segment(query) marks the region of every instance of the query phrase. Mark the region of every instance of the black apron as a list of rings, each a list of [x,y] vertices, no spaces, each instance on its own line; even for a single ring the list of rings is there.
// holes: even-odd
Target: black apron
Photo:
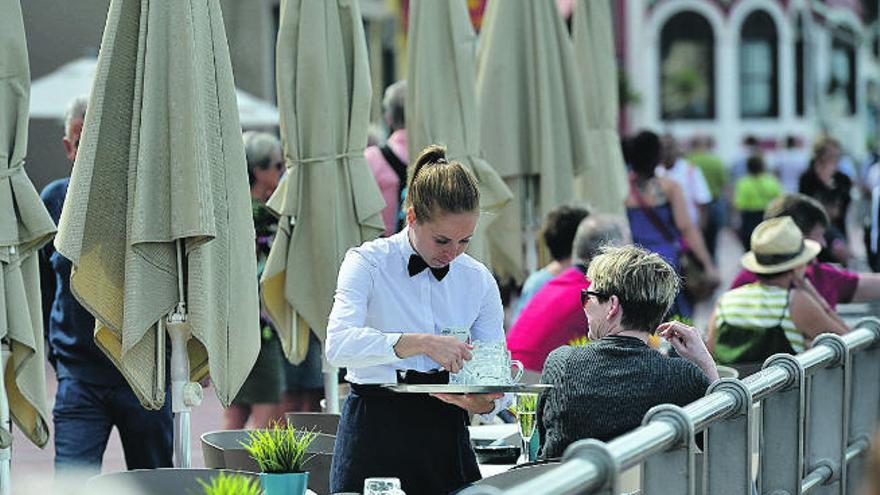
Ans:
[[[425,394],[410,394],[396,393],[377,385],[364,385],[352,384],[352,390],[343,407],[335,445],[331,471],[330,492],[362,492],[364,480],[370,477],[395,477],[401,479],[401,488],[409,495],[446,495],[457,490],[481,477],[467,427],[468,415],[465,410]],[[399,383],[448,383],[448,372],[426,374],[409,371],[405,378],[399,377]]]

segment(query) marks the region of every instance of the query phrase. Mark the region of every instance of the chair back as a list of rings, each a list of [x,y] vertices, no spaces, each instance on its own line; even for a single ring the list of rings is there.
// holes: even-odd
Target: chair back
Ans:
[[[221,473],[244,475],[259,480],[257,473],[220,469],[208,469],[160,468],[117,472],[99,475],[91,478],[87,481],[85,493],[100,495],[165,495],[174,493],[185,494],[198,494],[203,493],[203,488],[199,483],[199,479],[210,484],[210,480],[216,477]]]
[[[285,417],[287,424],[292,425],[298,430],[312,430],[316,432],[332,435],[336,435],[341,415],[333,413],[303,412],[286,412]]]
[[[205,466],[210,468],[233,469],[258,473],[259,469],[258,465],[249,455],[242,444],[247,441],[251,430],[223,430],[204,433],[201,438],[203,457]],[[317,493],[329,493],[329,478],[335,440],[335,436],[321,433],[317,433],[315,438],[308,450],[311,457],[305,466],[309,473],[308,488]]]

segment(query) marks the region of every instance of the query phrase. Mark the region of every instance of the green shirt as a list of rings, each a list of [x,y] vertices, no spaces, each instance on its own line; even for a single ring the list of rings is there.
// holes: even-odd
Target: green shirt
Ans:
[[[758,176],[748,174],[737,181],[735,189],[734,202],[736,208],[742,211],[763,211],[770,202],[782,193],[780,185],[776,177],[767,173],[764,173]]]
[[[699,168],[704,176],[711,193],[713,200],[718,199],[722,195],[724,187],[728,180],[728,174],[723,162],[719,157],[709,152],[698,152],[687,155],[687,160]]]

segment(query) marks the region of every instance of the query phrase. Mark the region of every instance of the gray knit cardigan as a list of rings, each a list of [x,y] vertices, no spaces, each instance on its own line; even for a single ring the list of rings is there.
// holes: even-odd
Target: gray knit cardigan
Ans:
[[[591,438],[608,441],[641,425],[642,419],[649,409],[658,404],[670,403],[683,406],[704,396],[710,382],[707,376],[694,364],[681,358],[666,357],[636,338],[623,336],[608,336],[586,346],[579,347],[563,346],[553,351],[546,360],[541,382],[556,385],[540,396],[537,408],[537,423],[541,440],[540,457],[548,459],[561,457],[566,447],[577,440]]]

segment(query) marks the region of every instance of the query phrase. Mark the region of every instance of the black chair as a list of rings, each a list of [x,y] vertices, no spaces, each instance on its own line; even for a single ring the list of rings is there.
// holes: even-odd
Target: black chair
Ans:
[[[258,465],[249,455],[242,445],[247,439],[251,430],[225,430],[204,433],[201,437],[203,458],[206,467],[222,469],[232,469],[258,473],[259,469]],[[336,436],[318,433],[308,451],[311,457],[305,466],[309,473],[308,489],[320,494],[329,493],[329,476]]]
[[[220,473],[239,474],[259,480],[258,473],[219,469],[200,469],[162,468],[143,470],[123,471],[100,475],[90,478],[86,483],[84,493],[100,495],[157,495],[180,494],[203,494],[203,488],[200,484],[199,479],[210,484],[211,479],[217,477]]]
[[[287,424],[294,426],[298,430],[312,430],[316,432],[332,435],[336,435],[341,415],[333,413],[303,412],[286,412],[285,417]]]

